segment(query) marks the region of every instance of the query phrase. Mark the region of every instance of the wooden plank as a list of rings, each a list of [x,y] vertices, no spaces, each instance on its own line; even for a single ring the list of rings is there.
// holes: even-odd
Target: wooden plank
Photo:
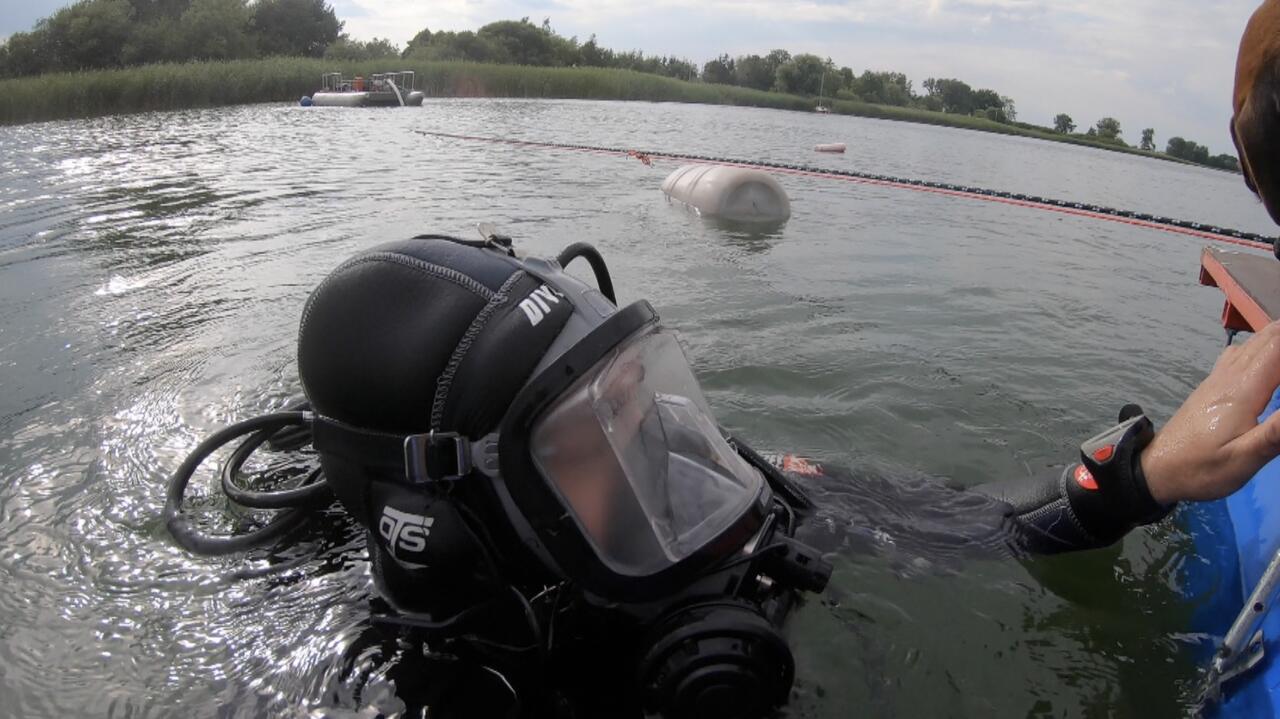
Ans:
[[[1200,282],[1205,285],[1219,287],[1226,296],[1222,319],[1223,326],[1229,330],[1256,331],[1280,316],[1280,262],[1273,257],[1206,247],[1201,256]]]

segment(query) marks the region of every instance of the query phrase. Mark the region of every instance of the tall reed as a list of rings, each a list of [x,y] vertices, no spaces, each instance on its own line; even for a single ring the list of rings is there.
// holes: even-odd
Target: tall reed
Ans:
[[[49,74],[26,78],[0,80],[0,125],[148,111],[207,107],[245,103],[295,101],[317,89],[321,73],[339,71],[349,75],[407,69],[417,71],[419,86],[430,97],[516,97],[683,102],[751,106],[802,111],[813,110],[814,99],[733,86],[685,81],[634,71],[593,67],[557,68],[453,62],[419,62],[394,59],[347,63],[295,57],[272,57],[254,60],[157,64],[123,69]],[[1003,124],[988,119],[916,109],[837,100],[829,104],[836,113],[937,125],[1038,138],[1170,159],[1163,155],[1063,135],[1031,127]]]

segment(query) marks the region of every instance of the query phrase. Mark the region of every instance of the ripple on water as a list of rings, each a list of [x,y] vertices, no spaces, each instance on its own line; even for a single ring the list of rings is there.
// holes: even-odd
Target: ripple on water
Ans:
[[[800,673],[790,716],[843,717],[852,705],[876,716],[1174,715],[1184,711],[1203,637],[1190,634],[1176,588],[1195,557],[1179,526],[1134,534],[1118,552],[1031,561],[1006,558],[976,499],[945,487],[1031,473],[1058,461],[1130,398],[1166,417],[1209,366],[1216,349],[1217,295],[1192,286],[1198,244],[1173,236],[1010,207],[868,186],[784,177],[795,213],[786,226],[760,231],[717,225],[664,201],[656,186],[675,164],[437,140],[411,131],[481,127],[484,134],[795,161],[1058,196],[1270,232],[1265,213],[1225,174],[1044,143],[920,126],[739,108],[542,101],[433,101],[419,111],[316,113],[278,104],[0,127],[0,477],[0,696],[16,716],[345,715],[404,710],[397,688],[434,666],[370,625],[372,587],[361,534],[336,512],[324,515],[291,546],[224,559],[191,557],[171,543],[159,521],[166,477],[214,427],[281,406],[300,393],[293,353],[299,313],[312,287],[347,255],[381,242],[435,230],[470,236],[476,222],[495,221],[531,253],[552,255],[572,241],[589,240],[607,256],[623,302],[648,298],[680,336],[723,422],[761,448],[797,451],[850,470],[810,483],[821,509],[807,531],[837,567],[830,591],[797,614],[792,631]],[[227,527],[208,471],[192,484],[206,521]],[[851,146],[846,157],[813,156],[811,145],[839,136]]]

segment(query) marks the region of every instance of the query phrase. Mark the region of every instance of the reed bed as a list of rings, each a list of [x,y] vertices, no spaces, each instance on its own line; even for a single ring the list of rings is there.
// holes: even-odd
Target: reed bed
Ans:
[[[316,90],[321,73],[339,71],[350,75],[399,70],[416,70],[419,86],[430,97],[526,97],[697,103],[749,106],[810,112],[816,103],[810,98],[725,85],[686,81],[627,70],[589,67],[558,68],[452,62],[419,62],[394,59],[349,63],[294,57],[275,57],[253,60],[156,64],[122,69],[48,74],[34,77],[0,80],[0,125],[129,113],[296,100]],[[1063,142],[1168,159],[1164,155],[1058,134],[1031,126],[1003,124],[988,119],[910,108],[837,100],[828,102],[835,113],[952,127]]]

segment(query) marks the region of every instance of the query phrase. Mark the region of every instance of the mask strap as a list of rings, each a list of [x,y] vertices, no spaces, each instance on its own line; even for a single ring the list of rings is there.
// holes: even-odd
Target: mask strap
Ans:
[[[434,431],[417,434],[386,433],[353,426],[327,417],[316,416],[313,428],[313,445],[318,452],[331,454],[360,465],[398,471],[409,484],[420,485],[461,480],[477,469],[492,476],[497,470],[497,434],[490,435],[475,442],[455,432]]]

